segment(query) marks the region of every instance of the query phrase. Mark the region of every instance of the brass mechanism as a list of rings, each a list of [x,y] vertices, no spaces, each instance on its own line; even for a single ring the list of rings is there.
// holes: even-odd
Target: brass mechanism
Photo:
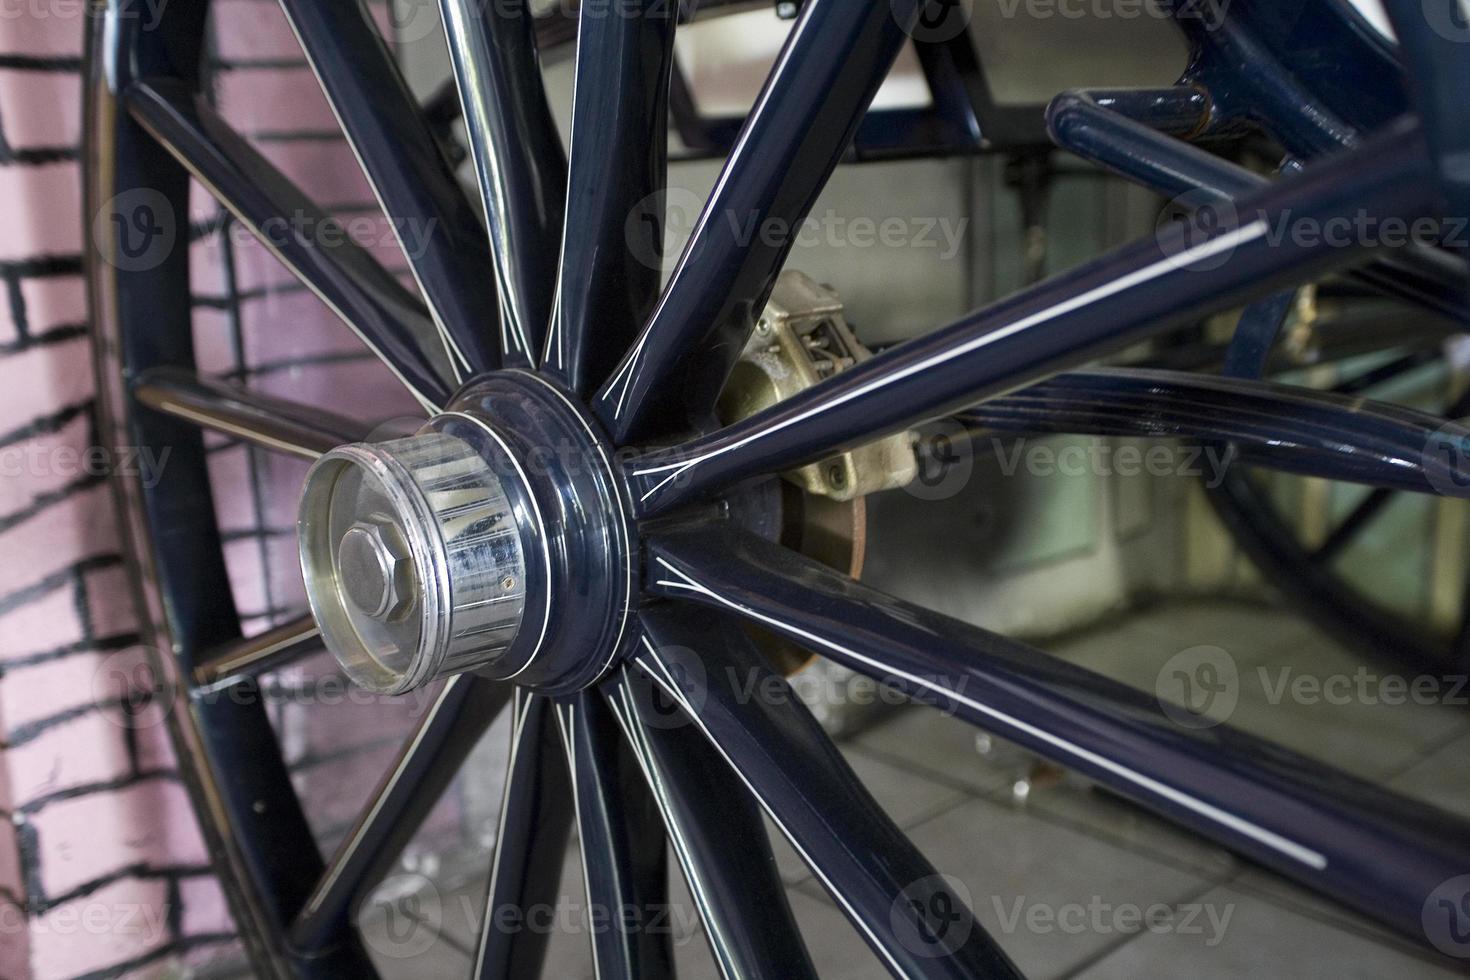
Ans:
[[[858,341],[844,318],[842,302],[834,291],[796,270],[782,272],[771,296],[721,396],[718,409],[725,424],[741,420],[872,357],[872,353]],[[914,433],[905,430],[815,463],[784,473],[782,543],[856,579],[863,569],[866,533],[866,494],[906,486],[918,473]],[[772,663],[786,674],[794,673],[811,661],[810,653],[766,631],[754,630],[756,640]]]
[[[842,302],[835,292],[798,271],[788,270],[780,275],[769,300],[723,392],[719,404],[720,416],[728,422],[745,418],[872,357],[871,353],[857,340],[844,318]],[[808,493],[840,501],[852,501],[873,492],[905,486],[918,474],[912,434],[905,430],[782,475]]]

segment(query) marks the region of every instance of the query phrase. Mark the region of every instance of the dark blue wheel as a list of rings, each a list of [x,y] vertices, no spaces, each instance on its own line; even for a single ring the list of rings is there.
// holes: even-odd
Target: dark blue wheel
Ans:
[[[750,638],[755,626],[1016,742],[1390,927],[1422,940],[1424,903],[1451,871],[1470,868],[1470,830],[1463,822],[1226,727],[1182,727],[1146,695],[1008,639],[888,596],[782,545],[776,475],[939,416],[1024,432],[1162,434],[1225,443],[1254,465],[1402,491],[1470,496],[1470,469],[1459,455],[1424,452],[1433,433],[1457,446],[1470,432],[1428,414],[1253,377],[1081,364],[1247,302],[1231,363],[1268,348],[1280,294],[1333,273],[1454,319],[1467,310],[1465,255],[1436,245],[1392,249],[1277,233],[1283,222],[1417,221],[1465,214],[1461,125],[1468,61],[1409,4],[1392,4],[1402,57],[1344,7],[1328,0],[1232,3],[1215,30],[1181,16],[1194,56],[1176,88],[1074,92],[1058,97],[1046,120],[1061,146],[1197,205],[1182,221],[879,354],[726,426],[716,405],[810,207],[857,138],[879,84],[926,12],[920,0],[808,0],[668,282],[637,253],[660,242],[664,179],[675,5],[649,0],[581,12],[570,150],[563,153],[537,72],[537,45],[566,27],[536,25],[521,6],[440,0],[475,186],[458,183],[434,111],[417,104],[364,5],[344,0],[282,0],[285,11],[383,210],[432,231],[408,257],[416,293],[356,245],[269,234],[275,221],[324,212],[223,121],[204,95],[206,4],[171,4],[155,29],[108,3],[89,42],[88,213],[112,217],[90,264],[106,422],[129,445],[171,448],[171,464],[157,483],[119,482],[120,500],[189,786],[258,972],[298,978],[372,975],[352,914],[499,712],[510,712],[513,747],[490,876],[490,908],[529,907],[553,896],[568,831],[577,828],[590,907],[647,909],[663,902],[665,847],[673,845],[723,976],[792,978],[814,974],[777,876],[762,817],[778,828],[895,977],[1010,977],[1018,971],[934,865],[889,820]],[[385,363],[427,416],[421,428],[379,440],[360,422],[200,376],[191,343],[187,249],[136,262],[130,230],[139,200],[187,214],[189,179],[198,180]],[[356,681],[388,693],[448,678],[336,853],[317,851],[260,698],[216,698],[323,641]],[[315,461],[299,526],[314,615],[242,639],[205,466],[203,429]],[[611,927],[592,940],[600,978],[672,975],[667,935]],[[496,929],[487,915],[475,976],[525,978],[540,970],[545,935]],[[1274,181],[1229,164],[1199,144],[1264,131],[1292,157]],[[747,236],[728,215],[748,216],[787,233]],[[990,124],[966,93],[968,132]]]

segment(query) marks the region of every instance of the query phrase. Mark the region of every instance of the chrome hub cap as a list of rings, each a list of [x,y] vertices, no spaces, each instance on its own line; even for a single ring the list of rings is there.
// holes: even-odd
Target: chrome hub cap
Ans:
[[[606,446],[585,414],[557,388],[535,375],[513,371],[485,376],[468,386],[445,411],[407,438],[342,446],[323,455],[308,475],[300,507],[301,557],[309,598],[325,642],[351,679],[372,691],[402,693],[449,674],[471,669],[555,691],[576,689],[599,677],[615,658],[624,634],[631,587],[630,531]]]

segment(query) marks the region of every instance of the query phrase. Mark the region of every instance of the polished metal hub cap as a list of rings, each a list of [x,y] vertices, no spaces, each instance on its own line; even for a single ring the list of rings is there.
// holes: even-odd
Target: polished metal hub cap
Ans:
[[[533,375],[505,372],[483,378],[410,437],[338,447],[322,456],[308,475],[301,503],[299,540],[308,596],[326,644],[352,680],[373,691],[400,694],[444,675],[471,669],[553,689],[574,688],[595,679],[613,658],[622,634],[631,586],[627,530],[606,450],[589,421],[560,391]],[[577,625],[590,611],[593,629]]]

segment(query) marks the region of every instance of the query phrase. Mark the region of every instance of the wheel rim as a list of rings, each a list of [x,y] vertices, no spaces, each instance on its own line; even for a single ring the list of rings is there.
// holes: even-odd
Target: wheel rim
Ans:
[[[177,447],[166,485],[121,488],[148,615],[163,641],[165,679],[182,700],[177,731],[217,858],[231,868],[232,902],[260,961],[289,976],[365,975],[371,968],[348,922],[351,906],[498,710],[509,702],[515,735],[490,899],[523,905],[547,887],[569,822],[581,833],[588,901],[646,903],[660,895],[665,830],[687,875],[721,967],[730,975],[811,974],[760,827],[761,808],[786,834],[896,976],[1014,975],[1016,971],[947,883],[875,806],[808,715],[789,704],[744,704],[721,676],[773,677],[729,617],[753,620],[1085,771],[1172,818],[1412,932],[1417,898],[1470,839],[1453,821],[1241,736],[1199,739],[1170,726],[1147,699],[1045,660],[1006,641],[925,614],[784,553],[710,505],[751,479],[1049,373],[1181,319],[1200,295],[1174,275],[1180,266],[1226,253],[1228,270],[1209,306],[1337,264],[1308,249],[1268,256],[1252,251],[1252,224],[1188,245],[1167,236],[1120,252],[1107,277],[1088,269],[882,356],[812,394],[716,432],[710,422],[715,397],[791,242],[743,242],[705,219],[667,287],[630,257],[624,218],[663,187],[663,131],[673,23],[653,5],[628,19],[583,17],[565,209],[558,209],[557,161],[519,150],[553,145],[541,92],[513,67],[534,62],[533,26],[525,18],[489,19],[473,4],[444,0],[479,176],[480,208],[463,198],[425,125],[395,121],[405,92],[355,5],[284,4],[385,211],[434,217],[445,231],[412,267],[427,302],[389,284],[357,251],[279,243],[275,254],[351,325],[434,416],[412,444],[343,448],[353,424],[212,387],[189,372],[187,261],[175,250],[147,268],[127,262],[123,238],[104,237],[92,276],[110,421],[133,444]],[[335,653],[351,645],[327,608],[344,594],[341,567],[376,568],[383,589],[346,596],[375,623],[418,604],[419,628],[372,686],[398,691],[471,665],[481,673],[453,676],[336,856],[280,852],[246,814],[269,813],[270,834],[311,839],[262,710],[195,698],[201,677],[238,685],[308,642],[316,625],[303,621],[261,642],[241,641],[203,467],[199,422],[319,461],[302,519],[315,607]],[[150,190],[179,210],[192,171],[255,231],[272,209],[303,204],[195,98],[204,15],[198,7],[151,36],[115,15],[99,19],[91,46],[89,213],[118,214]],[[820,0],[808,5],[707,209],[800,222],[849,140],[920,7]],[[489,597],[450,573],[442,521],[407,460],[433,433],[456,440],[497,513],[516,513],[515,547],[461,567],[522,590],[504,643],[454,645],[451,609]],[[1391,215],[1433,209],[1415,184],[1433,169],[1420,131],[1403,122],[1346,162],[1342,182]],[[976,380],[972,353],[1055,317],[1105,304],[1135,282],[1149,284],[1164,305],[1120,309],[1130,328],[1078,330],[1074,349],[996,347],[992,373]],[[392,469],[394,532],[421,543],[404,555],[359,513],[319,534],[321,504],[348,465]],[[593,940],[600,975],[659,976],[671,969],[666,942],[614,930]],[[476,976],[529,975],[542,949],[495,934],[487,915]],[[1347,205],[1309,179],[1299,197],[1325,217]],[[623,460],[634,440],[665,439],[694,430],[705,435]],[[571,447],[534,475],[515,465],[560,440]],[[704,738],[671,737],[658,721],[668,707]],[[732,870],[721,852],[726,839],[742,840],[753,866]],[[1369,886],[1386,866],[1396,875],[1389,902]],[[500,299],[466,285],[494,268]],[[1281,189],[1259,197],[1274,212],[1298,197]],[[946,940],[938,914],[957,914],[964,927]],[[921,397],[904,379],[930,375],[935,389]],[[891,391],[891,410],[864,400],[880,387]],[[157,529],[193,531],[160,549]],[[802,609],[795,587],[826,605]],[[916,629],[944,649],[935,661]],[[990,700],[962,694],[971,679]],[[517,82],[484,87],[500,71]],[[477,241],[478,211],[492,231]]]

